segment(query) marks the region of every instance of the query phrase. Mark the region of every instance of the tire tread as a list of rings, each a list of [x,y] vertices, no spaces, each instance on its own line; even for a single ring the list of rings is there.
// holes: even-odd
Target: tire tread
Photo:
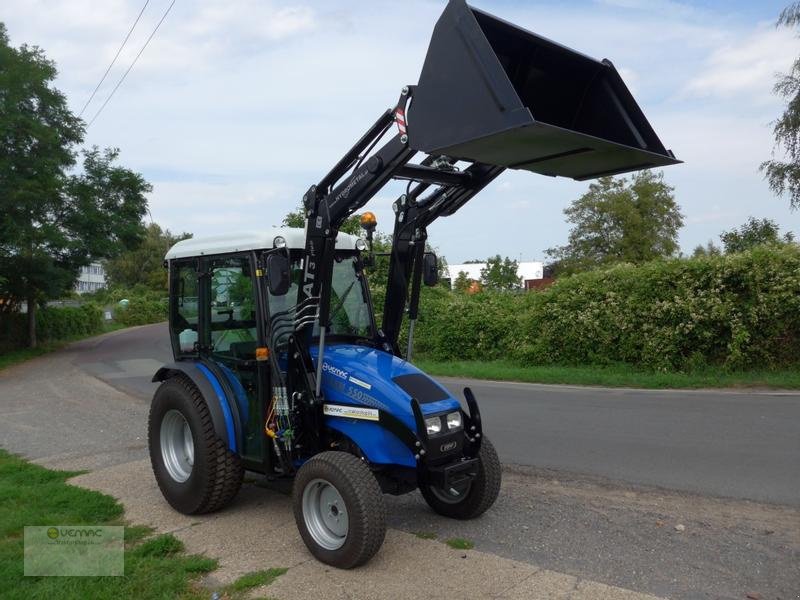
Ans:
[[[201,392],[187,376],[180,374],[164,381],[156,392],[155,398],[164,393],[168,393],[172,387],[188,397],[199,419],[202,430],[200,439],[195,442],[205,444],[208,454],[207,476],[209,482],[194,506],[188,510],[185,514],[198,514],[214,512],[229,504],[239,491],[243,480],[244,470],[240,457],[229,450],[224,441],[216,434],[210,412]],[[156,425],[152,409],[148,425],[148,436],[150,440],[151,456],[157,444],[153,444]],[[168,492],[157,477],[159,487],[164,495],[169,500]]]
[[[479,474],[473,482],[466,498],[458,504],[448,504],[441,501],[430,491],[429,486],[422,484],[419,489],[425,500],[433,510],[444,516],[464,520],[474,519],[482,514],[491,507],[498,497],[501,485],[502,475],[502,467],[495,449],[489,440],[484,437],[482,441],[478,456],[480,464]]]
[[[365,564],[380,548],[385,538],[386,526],[386,513],[382,494],[374,475],[363,461],[349,453],[337,451],[327,451],[316,455],[304,464],[296,477],[293,495],[293,508],[298,527],[305,542],[311,552],[322,561],[340,568],[349,569]],[[314,544],[306,530],[302,510],[302,496],[305,485],[311,480],[319,477],[327,480],[338,487],[344,483],[345,490],[339,489],[345,499],[355,503],[347,506],[350,529],[348,533],[348,540],[340,550],[333,552],[314,548]]]

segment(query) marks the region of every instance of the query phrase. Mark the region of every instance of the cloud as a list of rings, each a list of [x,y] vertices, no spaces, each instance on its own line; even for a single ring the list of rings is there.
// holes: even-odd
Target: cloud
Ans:
[[[153,220],[174,231],[206,232],[249,230],[271,224],[277,225],[285,214],[296,206],[289,188],[280,182],[251,179],[244,181],[211,182],[155,180],[153,184],[154,190],[149,198],[150,212]]]
[[[241,0],[233,4],[226,0],[207,0],[194,4],[199,8],[183,29],[192,36],[216,36],[223,34],[238,39],[242,37],[271,42],[283,40],[292,36],[312,31],[318,25],[315,10],[308,6],[299,5],[277,6],[273,3],[253,0]]]
[[[724,209],[718,204],[711,206],[711,210],[700,212],[693,212],[686,220],[688,224],[710,224],[717,225],[728,222],[732,219],[740,219],[743,214],[738,210]]]
[[[778,29],[764,25],[749,35],[715,49],[707,59],[701,72],[688,81],[682,91],[684,95],[692,97],[722,97],[726,98],[743,96],[758,102],[768,102],[772,100],[771,94],[777,72],[787,72],[800,52],[800,41],[792,30],[784,28]]]
[[[660,14],[674,17],[689,18],[698,16],[702,11],[696,7],[685,3],[678,2],[671,0],[595,0],[596,4],[623,9],[638,11],[653,14]]]
[[[622,67],[617,70],[628,88],[634,96],[634,97],[638,95],[638,87],[640,79],[637,73],[633,70],[626,67]]]
[[[174,230],[202,234],[275,225],[383,111],[395,101],[402,86],[417,80],[432,29],[444,3],[440,0],[322,2],[313,0],[179,0],[128,78],[88,132],[87,144],[121,147],[121,163],[138,170],[155,185],[150,208],[155,220]],[[797,220],[782,200],[772,198],[757,168],[773,148],[769,125],[782,107],[770,92],[775,71],[784,70],[800,49],[791,34],[754,21],[755,4],[747,6],[747,16],[730,3],[719,9],[699,8],[671,0],[603,0],[575,3],[472,1],[476,6],[592,56],[612,59],[661,138],[687,164],[664,170],[688,219],[681,238],[685,249],[717,236],[721,229],[739,225],[750,213],[783,221]],[[561,210],[586,190],[587,184],[509,170],[455,215],[431,226],[431,240],[451,262],[493,254],[539,256],[544,248],[563,244],[569,231]],[[3,0],[3,16],[13,43],[38,43],[61,69],[57,86],[65,92],[73,109],[81,109],[141,8],[142,0]],[[85,116],[91,117],[132,60],[171,0],[151,0],[125,51]],[[388,186],[367,207],[378,215],[381,231],[392,231],[391,203],[405,186]],[[762,8],[761,20],[775,19]]]

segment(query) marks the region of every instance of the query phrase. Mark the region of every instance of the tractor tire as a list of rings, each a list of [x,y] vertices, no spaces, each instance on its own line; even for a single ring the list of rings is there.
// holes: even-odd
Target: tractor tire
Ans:
[[[385,536],[386,520],[383,496],[377,481],[365,462],[349,453],[337,451],[327,451],[314,456],[299,469],[294,481],[292,502],[295,519],[301,536],[309,551],[321,562],[343,569],[350,569],[366,563],[380,548]]]
[[[159,487],[167,502],[176,510],[185,514],[198,514],[216,511],[228,504],[235,496],[241,487],[244,470],[239,456],[230,451],[224,442],[216,435],[207,404],[200,391],[187,377],[177,376],[164,381],[156,391],[151,406],[148,424],[148,440],[151,463]]]
[[[487,438],[483,438],[478,456],[479,465],[476,476],[460,494],[453,496],[450,492],[428,484],[420,484],[420,492],[430,507],[437,513],[446,517],[464,520],[472,519],[478,517],[491,507],[498,496],[501,484],[501,465],[495,449]]]

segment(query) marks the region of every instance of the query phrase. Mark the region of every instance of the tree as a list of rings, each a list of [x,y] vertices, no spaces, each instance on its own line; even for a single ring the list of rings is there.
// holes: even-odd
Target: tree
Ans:
[[[388,280],[389,264],[389,256],[375,256],[375,264],[367,270],[371,284],[386,285]],[[302,205],[295,210],[289,213],[281,220],[284,227],[305,228],[305,211]],[[340,228],[341,232],[356,236],[360,236],[363,230],[360,223],[361,213],[356,213],[347,218]],[[373,252],[378,253],[388,253],[391,249],[391,237],[376,230],[373,235]]]
[[[722,253],[719,247],[718,248],[710,239],[704,247],[702,244],[697,245],[693,251],[692,256],[694,258],[703,257],[718,256]]]
[[[164,255],[176,242],[193,237],[190,233],[173,234],[168,230],[163,230],[157,223],[146,224],[146,231],[144,239],[139,247],[124,252],[108,261],[105,266],[109,281],[112,286],[131,288],[139,284],[156,291],[167,291],[168,285],[166,272],[163,267]]]
[[[787,101],[786,109],[774,124],[775,147],[773,153],[783,147],[789,160],[783,161],[773,158],[762,163],[760,168],[764,173],[771,189],[777,196],[788,192],[790,205],[793,209],[800,208],[800,56],[793,64],[788,74],[780,75],[773,91]],[[794,2],[782,11],[777,22],[777,26],[794,27],[800,25],[800,2]]]
[[[282,225],[286,227],[301,228],[305,228],[305,210],[302,205],[294,211],[287,214],[282,221]],[[349,234],[359,236],[362,230],[360,223],[361,214],[353,214],[345,220],[339,231]]]
[[[486,267],[481,269],[481,277],[480,281],[482,286],[487,289],[498,290],[511,290],[518,289],[521,284],[521,277],[518,276],[518,262],[507,257],[503,258],[499,255],[486,259]]]
[[[747,222],[737,229],[722,232],[720,238],[727,254],[745,251],[759,245],[789,243],[793,241],[793,235],[790,231],[781,236],[779,226],[774,221],[765,218],[760,220],[750,217]]]
[[[468,275],[465,271],[459,271],[456,278],[453,283],[453,290],[460,292],[464,292],[468,290],[472,282]]]
[[[389,255],[392,245],[392,237],[377,230],[373,233],[373,252],[376,253],[374,265],[367,269],[370,285],[375,287],[375,296],[379,309],[383,304],[383,299],[377,300],[377,295],[382,294],[388,281],[389,267]],[[301,206],[289,213],[282,220],[282,225],[286,227],[305,228],[305,209]],[[363,230],[360,224],[361,213],[356,213],[346,219],[340,230],[351,235],[360,236]],[[440,280],[447,269],[447,262],[444,256],[438,256],[438,271]],[[426,252],[434,252],[437,250],[426,242]]]
[[[588,191],[564,210],[567,220],[574,225],[569,234],[567,245],[550,249],[546,252],[558,266],[559,273],[568,273],[618,262],[643,263],[657,258],[672,256],[678,251],[677,233],[683,223],[683,217],[673,195],[673,188],[664,182],[663,175],[642,170],[629,179],[623,178],[604,177],[591,184]]]
[[[93,148],[83,152],[82,172],[73,171],[77,156],[76,146],[83,141],[83,122],[69,111],[65,97],[51,85],[57,74],[55,66],[38,47],[11,48],[4,24],[0,24],[0,272],[5,280],[0,289],[0,295],[13,305],[23,301],[27,304],[29,345],[36,347],[36,308],[38,303],[61,296],[72,288],[80,268],[97,259],[112,257],[125,248],[138,244],[143,234],[141,222],[148,204],[144,195],[151,187],[139,174],[115,165],[118,150]]]

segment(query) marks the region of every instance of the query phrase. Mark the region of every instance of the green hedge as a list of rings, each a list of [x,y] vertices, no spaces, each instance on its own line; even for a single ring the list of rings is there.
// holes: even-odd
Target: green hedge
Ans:
[[[168,314],[168,302],[164,299],[155,299],[147,297],[131,297],[126,307],[118,306],[114,312],[114,317],[116,321],[124,325],[129,326],[143,325],[167,320]]]
[[[103,326],[103,317],[102,310],[94,304],[85,304],[79,307],[48,307],[37,310],[36,315],[36,326],[37,338],[39,342],[57,341],[75,337],[86,336],[102,332]],[[27,315],[20,313],[0,314],[0,353],[27,346]]]
[[[608,269],[561,278],[551,287],[540,292],[458,294],[426,288],[415,338],[415,353],[432,360],[479,360],[512,359],[522,364],[597,365],[623,363],[660,370],[690,370],[714,364],[730,370],[781,367],[800,364],[800,248],[796,244],[779,247],[760,247],[745,253],[716,257],[657,261],[641,266],[621,265]]]

